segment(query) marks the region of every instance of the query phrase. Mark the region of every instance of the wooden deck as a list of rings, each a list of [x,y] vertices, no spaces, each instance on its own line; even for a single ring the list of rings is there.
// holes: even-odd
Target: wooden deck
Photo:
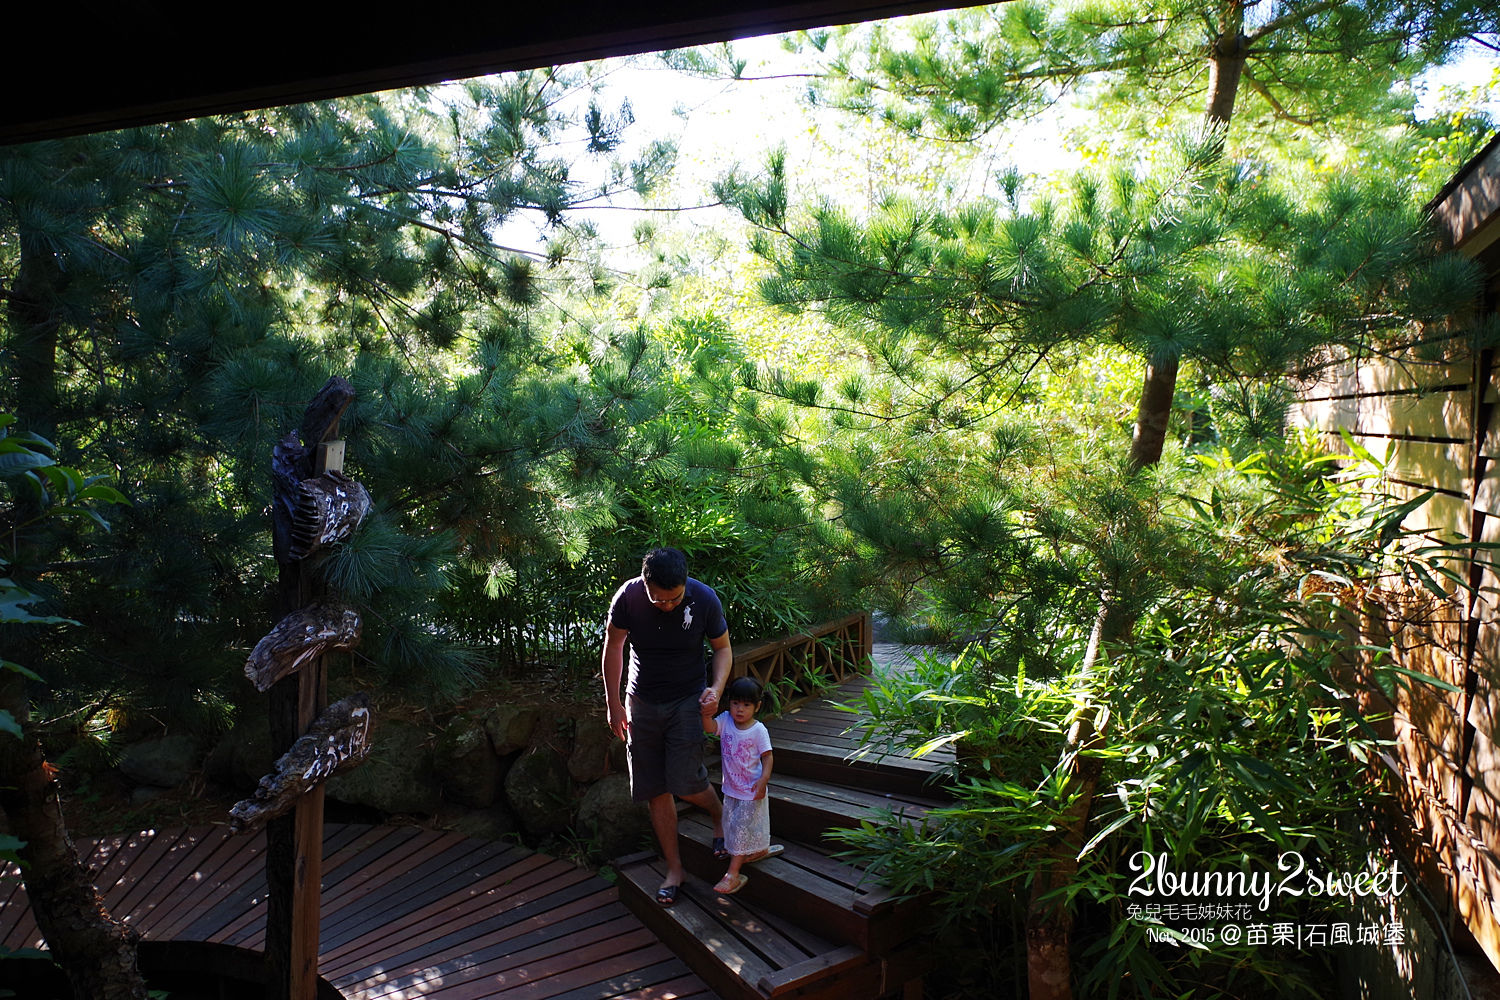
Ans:
[[[348,1000],[404,1000],[408,998],[538,1000],[714,998],[715,994],[619,901],[618,889],[583,869],[524,848],[413,827],[330,825],[326,830],[320,974]],[[235,947],[256,955],[262,950],[265,915],[264,837],[230,835],[221,827],[152,832],[81,842],[109,911],[134,926],[147,942],[190,942]],[[0,944],[11,949],[42,947],[16,868],[0,871]]]
[[[654,855],[622,860],[618,887],[572,865],[520,847],[406,826],[331,825],[325,830],[320,973],[346,1000],[483,1000],[720,1000],[863,1000],[917,992],[930,956],[920,937],[930,922],[924,901],[894,899],[874,877],[837,855],[827,831],[884,817],[911,824],[948,800],[942,783],[951,754],[922,758],[861,753],[859,715],[836,706],[858,701],[868,678],[855,675],[829,694],[768,721],[777,763],[770,791],[773,836],[785,853],[747,867],[751,882],[736,897],[718,897],[709,888],[724,869],[711,855],[712,830],[705,818],[687,811],[680,826],[680,847],[691,876],[675,906],[665,910],[652,900],[663,871]],[[258,970],[265,923],[264,837],[231,837],[223,827],[137,833],[80,843],[109,911],[137,928],[147,946],[216,948],[191,960],[219,970],[224,962]],[[42,946],[16,868],[0,869],[0,944],[12,950]],[[875,649],[876,670],[900,670],[899,651]]]

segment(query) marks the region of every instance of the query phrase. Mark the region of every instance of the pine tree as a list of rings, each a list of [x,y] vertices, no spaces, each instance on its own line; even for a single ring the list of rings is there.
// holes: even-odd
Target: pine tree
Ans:
[[[486,550],[449,526],[493,519],[515,538],[542,538],[549,494],[575,489],[554,481],[558,464],[616,450],[610,429],[611,391],[577,376],[581,340],[554,318],[554,303],[608,281],[587,250],[588,230],[571,222],[572,205],[649,187],[671,164],[671,148],[653,144],[642,159],[574,179],[574,158],[612,160],[629,113],[603,110],[588,69],[537,71],[443,90],[370,96],[9,148],[0,153],[0,251],[7,274],[0,396],[32,428],[82,447],[113,470],[133,506],[117,514],[115,533],[85,553],[63,526],[16,555],[13,573],[45,597],[55,570],[68,563],[87,570],[91,583],[70,592],[70,613],[88,626],[31,653],[76,730],[109,709],[118,721],[147,709],[206,728],[220,724],[245,651],[264,630],[269,598],[266,461],[271,447],[330,374],[353,375],[362,402],[346,423],[350,466],[380,503],[369,525],[336,568],[353,597],[373,610],[364,656],[386,674],[450,688],[474,667],[473,657],[440,637],[432,618],[455,566]],[[543,237],[537,248],[507,245],[529,217]],[[597,525],[597,503],[578,518]]]
[[[1170,148],[1117,148],[1117,167],[1076,176],[1062,195],[1030,194],[1017,170],[1001,176],[1001,197],[947,209],[893,198],[868,220],[825,206],[799,216],[788,203],[786,165],[776,157],[758,181],[731,176],[719,189],[760,231],[752,244],[775,268],[762,290],[768,300],[792,308],[821,308],[840,329],[862,339],[883,371],[924,398],[912,415],[936,431],[946,414],[987,413],[1020,383],[1081,345],[1113,343],[1142,357],[1145,369],[1126,466],[1140,476],[1161,459],[1184,359],[1231,386],[1306,372],[1332,344],[1370,346],[1410,323],[1439,320],[1474,288],[1471,270],[1456,260],[1434,258],[1411,196],[1384,176],[1317,181],[1277,168],[1316,149],[1304,137],[1401,124],[1391,85],[1448,56],[1469,34],[1497,29],[1493,7],[1468,3],[1246,3],[1131,6],[1011,4],[951,16],[944,31],[927,21],[904,46],[875,31],[866,50],[849,43],[833,57],[821,97],[916,134],[973,140],[1078,89],[1095,109],[1095,122],[1159,130],[1194,106],[1198,122]],[[1029,981],[1033,998],[1071,997],[1069,886],[1077,869],[1101,772],[1102,720],[1092,693],[1103,649],[1129,640],[1140,608],[1126,579],[1102,572],[1077,704],[1064,755],[1073,775],[1063,835],[1035,878],[1027,925]],[[1350,75],[1350,61],[1369,68]]]

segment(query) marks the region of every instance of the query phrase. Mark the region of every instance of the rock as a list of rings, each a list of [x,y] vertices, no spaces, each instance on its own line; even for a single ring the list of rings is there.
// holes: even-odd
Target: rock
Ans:
[[[548,740],[534,738],[536,742],[550,745],[566,758],[570,757],[574,748],[575,733],[577,728],[575,719],[568,716],[558,716],[554,723],[552,739]]]
[[[538,747],[523,754],[507,772],[504,783],[506,798],[527,833],[533,836],[564,832],[571,824],[573,809],[573,787],[564,758],[547,747]]]
[[[441,733],[434,751],[434,766],[439,778],[443,796],[450,801],[478,809],[488,808],[496,802],[502,774],[501,762],[495,753],[483,722],[468,716],[459,716]]]
[[[197,749],[195,739],[185,734],[169,734],[140,742],[127,747],[119,763],[119,770],[136,783],[162,788],[176,787],[187,779],[197,762]]]
[[[589,787],[579,808],[578,831],[592,840],[601,859],[608,860],[648,848],[653,844],[649,812],[645,804],[631,801],[628,776],[616,773],[608,776]]]
[[[326,783],[327,795],[343,803],[370,807],[386,814],[413,814],[430,815],[440,807],[439,782],[434,768],[425,729],[399,721],[380,722],[377,717],[370,757],[352,770],[331,779]]]
[[[242,718],[223,736],[205,761],[205,770],[209,778],[219,784],[235,789],[252,790],[257,786],[260,778],[270,773],[274,764],[268,723],[263,714],[252,718]]]
[[[536,708],[523,705],[507,705],[494,709],[485,720],[485,727],[496,754],[503,756],[529,747],[540,716]]]
[[[629,771],[628,756],[628,748],[625,741],[616,739],[611,742],[608,756],[610,772],[617,774],[628,775]]]
[[[131,807],[136,808],[146,806],[165,795],[168,789],[146,785],[142,785],[132,790],[129,800]]]
[[[599,719],[584,719],[578,721],[572,752],[568,761],[568,769],[573,780],[581,784],[589,784],[605,776],[610,770],[610,751],[615,739],[612,732],[604,721]]]
[[[498,804],[486,809],[470,811],[457,818],[449,827],[452,831],[468,837],[491,840],[514,840],[521,829],[520,823],[512,811],[504,804]]]

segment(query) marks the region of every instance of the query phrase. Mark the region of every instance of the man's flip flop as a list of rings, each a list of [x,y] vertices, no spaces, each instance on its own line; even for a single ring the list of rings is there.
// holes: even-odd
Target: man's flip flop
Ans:
[[[758,857],[750,858],[745,859],[745,863],[752,863],[767,859],[781,854],[784,850],[784,845],[778,844],[772,844],[766,850],[765,854]]]
[[[680,887],[679,885],[668,885],[660,887],[657,891],[655,898],[657,903],[662,906],[670,906],[675,904],[678,891]]]
[[[731,895],[741,890],[748,881],[748,877],[742,874],[734,876],[732,881],[727,874],[714,888],[715,892],[722,895]]]
[[[712,854],[715,859],[721,861],[727,861],[731,856],[726,848],[725,837],[714,837],[712,843]]]

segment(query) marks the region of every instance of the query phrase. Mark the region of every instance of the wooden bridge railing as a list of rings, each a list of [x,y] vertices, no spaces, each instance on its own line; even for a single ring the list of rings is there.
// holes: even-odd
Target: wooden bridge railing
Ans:
[[[744,647],[735,647],[731,677],[753,676],[767,689],[771,703],[766,706],[767,711],[783,712],[828,686],[839,683],[856,674],[868,671],[874,642],[869,613],[860,612],[813,626],[806,631]]]

